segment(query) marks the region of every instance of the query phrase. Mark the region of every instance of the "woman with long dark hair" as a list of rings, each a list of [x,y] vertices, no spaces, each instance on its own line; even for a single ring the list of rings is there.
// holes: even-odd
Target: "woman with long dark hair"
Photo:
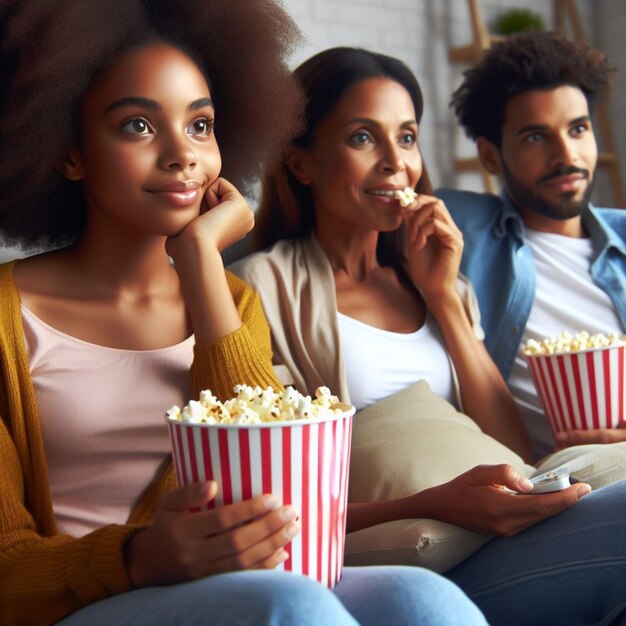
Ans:
[[[362,49],[334,48],[313,56],[293,72],[307,95],[305,127],[281,153],[277,165],[266,174],[258,220],[259,247],[271,246],[233,265],[233,269],[258,291],[272,332],[273,362],[282,379],[310,392],[323,383],[360,409],[386,399],[424,378],[437,395],[457,404],[488,434],[528,459],[529,441],[506,385],[484,347],[476,304],[470,284],[458,273],[463,241],[444,203],[431,195],[418,144],[423,99],[417,81],[405,65],[396,59]],[[498,536],[446,574],[471,595],[493,624],[549,624],[597,623],[618,611],[624,601],[623,590],[608,591],[614,579],[624,577],[624,541],[626,531],[622,511],[626,496],[624,480],[589,494],[589,484],[574,484],[558,492],[528,495],[533,484],[511,465],[480,465],[442,484],[394,499],[348,502],[347,524],[349,533],[392,521],[427,518]],[[432,453],[443,459],[462,451],[462,441],[455,450],[443,444]],[[368,472],[368,467],[351,464],[351,473]],[[353,429],[360,429],[358,412]]]

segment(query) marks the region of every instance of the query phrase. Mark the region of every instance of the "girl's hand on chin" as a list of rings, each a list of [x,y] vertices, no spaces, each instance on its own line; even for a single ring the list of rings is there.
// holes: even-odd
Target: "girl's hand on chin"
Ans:
[[[194,242],[198,244],[212,246],[221,252],[248,234],[254,225],[254,214],[244,198],[234,186],[224,178],[218,178],[208,189],[202,202],[200,215],[189,223],[178,235],[168,238],[166,245],[167,253],[174,258],[182,246]]]

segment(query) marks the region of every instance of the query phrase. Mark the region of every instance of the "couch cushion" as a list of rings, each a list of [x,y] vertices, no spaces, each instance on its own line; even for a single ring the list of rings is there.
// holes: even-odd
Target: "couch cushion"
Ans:
[[[456,410],[452,405],[432,392],[426,382],[422,380],[360,411],[354,418],[348,501],[357,502],[384,500],[406,496],[448,481],[477,465],[509,463],[529,477],[535,469],[524,463],[520,456],[481,431],[472,419]],[[393,564],[421,565],[438,572],[446,572],[488,541],[492,536],[474,532],[440,521],[425,519],[408,519],[385,523],[348,534],[346,540],[346,565]]]
[[[362,410],[354,418],[349,490],[349,501],[356,502],[383,500],[406,496],[448,481],[476,465],[510,463],[526,476],[536,475],[565,464],[572,468],[571,475],[596,489],[626,478],[626,442],[576,446],[558,451],[541,461],[536,469],[524,463],[519,456],[486,434],[469,418],[432,392],[424,380],[419,382]],[[347,565],[396,564],[420,565],[441,573],[449,570],[489,541],[493,537],[436,520],[424,519],[409,519],[389,522],[347,534],[345,560]]]

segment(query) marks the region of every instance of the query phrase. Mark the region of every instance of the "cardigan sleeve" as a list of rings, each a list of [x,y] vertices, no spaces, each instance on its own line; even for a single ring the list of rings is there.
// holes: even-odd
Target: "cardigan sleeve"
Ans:
[[[0,623],[4,626],[35,624],[45,625],[54,623],[85,605],[130,590],[130,585],[123,559],[123,547],[126,540],[141,528],[136,526],[106,526],[79,539],[63,535],[46,537],[39,534],[35,521],[24,505],[23,472],[6,426],[0,421]]]
[[[210,345],[194,346],[194,360],[191,371],[192,393],[197,398],[201,390],[209,389],[219,398],[224,400],[232,396],[233,388],[237,383],[263,387],[271,386],[276,390],[283,388],[272,368],[272,357],[270,329],[264,314],[258,294],[246,283],[231,273],[227,272],[229,285],[242,322],[242,327]]]

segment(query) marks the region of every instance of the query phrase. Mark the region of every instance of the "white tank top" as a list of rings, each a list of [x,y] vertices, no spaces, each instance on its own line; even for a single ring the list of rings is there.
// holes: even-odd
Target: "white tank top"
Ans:
[[[339,331],[350,399],[353,405],[359,410],[406,387],[420,379],[425,379],[434,393],[454,404],[454,389],[450,363],[442,336],[435,322],[428,313],[422,327],[411,333],[397,333],[376,328],[338,312]]]
[[[532,253],[536,268],[536,291],[535,298],[523,336],[523,343],[531,338],[537,340],[557,335],[566,330],[573,334],[582,330],[592,333],[602,332],[606,334],[622,327],[610,297],[592,282],[590,267],[594,253],[592,241],[588,238],[576,238],[526,229],[526,241]],[[554,450],[554,440],[548,420],[544,415],[526,363],[518,353],[508,381],[509,387],[521,410],[532,440],[534,458],[539,459]]]
[[[78,538],[106,524],[124,524],[132,508],[170,452],[170,447],[164,413],[171,405],[188,403],[190,393],[189,370],[193,356],[194,337],[167,348],[143,351],[123,350],[94,345],[67,335],[49,326],[22,306],[23,325],[45,447],[53,508],[59,531]]]

